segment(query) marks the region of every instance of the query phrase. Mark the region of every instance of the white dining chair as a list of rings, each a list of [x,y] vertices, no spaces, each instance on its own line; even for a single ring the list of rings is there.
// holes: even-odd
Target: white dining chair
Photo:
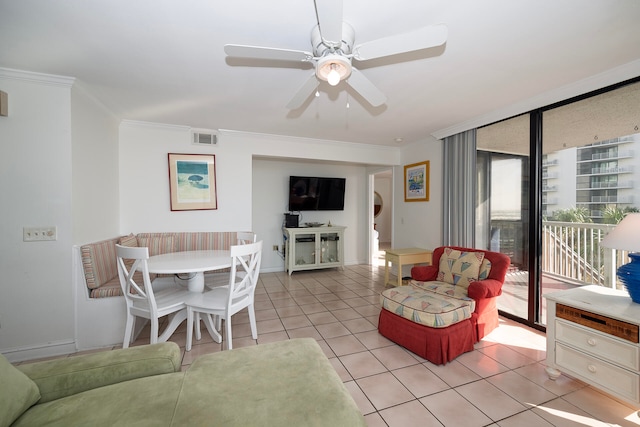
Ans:
[[[128,348],[134,337],[134,328],[136,317],[147,319],[151,322],[150,344],[154,344],[160,341],[166,341],[166,337],[159,338],[159,318],[168,315],[173,315],[186,309],[185,299],[191,294],[186,288],[172,287],[166,287],[161,290],[154,292],[148,269],[148,262],[149,255],[147,247],[127,247],[116,244],[117,266],[121,286],[125,299],[127,310],[127,316],[123,344],[123,348]]]
[[[205,286],[210,289],[222,286],[226,286],[228,283],[228,273],[220,272],[214,272],[205,274]],[[244,245],[250,243],[255,243],[257,240],[257,234],[249,231],[245,232],[236,232],[237,238],[237,245]],[[239,272],[240,276],[243,273]]]
[[[259,242],[232,246],[231,251],[232,265],[229,277],[228,286],[217,287],[201,294],[192,293],[186,303],[187,307],[187,331],[186,350],[190,351],[192,346],[193,322],[202,314],[215,317],[215,328],[208,327],[214,341],[221,342],[222,338],[218,332],[221,324],[220,320],[225,320],[225,336],[228,350],[232,349],[232,335],[231,320],[232,316],[245,308],[248,309],[251,331],[253,339],[257,339],[257,330],[254,306],[254,295],[258,280],[261,260],[263,241]],[[198,335],[199,327],[196,331]]]
[[[237,243],[238,245],[242,245],[250,243],[256,243],[257,239],[257,234],[253,232],[247,231],[249,232],[237,232]]]

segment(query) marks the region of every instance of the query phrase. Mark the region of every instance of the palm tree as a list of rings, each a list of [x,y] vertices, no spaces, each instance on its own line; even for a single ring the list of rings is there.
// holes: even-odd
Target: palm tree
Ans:
[[[584,207],[573,207],[575,208],[562,209],[554,212],[552,216],[552,220],[557,221],[565,222],[584,223],[591,223],[592,221],[589,215],[590,213],[588,209]]]
[[[627,213],[634,212],[638,212],[638,208],[632,207],[626,207],[622,209],[614,205],[608,205],[603,212],[603,222],[606,224],[618,224],[624,217]]]

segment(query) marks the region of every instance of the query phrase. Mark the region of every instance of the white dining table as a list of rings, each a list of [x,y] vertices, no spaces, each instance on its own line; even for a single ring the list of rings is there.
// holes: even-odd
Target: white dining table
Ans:
[[[204,272],[217,270],[232,267],[232,259],[229,250],[194,250],[188,251],[174,252],[151,256],[147,261],[149,273],[162,274],[174,274],[182,285],[186,283],[188,290],[195,293],[202,293],[205,287]],[[166,341],[186,318],[186,309],[174,314],[160,337],[159,342]],[[215,328],[212,317],[207,315],[203,319],[206,327],[213,339],[217,342],[221,342],[221,337]],[[199,326],[196,330],[196,338],[200,338]],[[179,276],[186,275],[186,277]]]
[[[209,271],[218,270],[231,267],[232,263],[230,254],[230,250],[195,250],[189,251],[174,252],[151,256],[148,258],[148,269],[150,273],[161,274],[188,275],[184,277],[178,276],[178,279],[186,283],[189,290],[193,292],[204,292],[204,272]]]

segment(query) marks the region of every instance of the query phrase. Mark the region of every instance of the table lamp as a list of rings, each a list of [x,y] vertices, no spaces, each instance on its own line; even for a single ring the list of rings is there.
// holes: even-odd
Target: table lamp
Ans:
[[[622,281],[631,297],[634,302],[640,303],[640,213],[631,213],[626,215],[623,219],[611,232],[606,235],[600,243],[601,246],[620,250],[629,251],[630,262],[619,267],[617,271],[618,278]]]

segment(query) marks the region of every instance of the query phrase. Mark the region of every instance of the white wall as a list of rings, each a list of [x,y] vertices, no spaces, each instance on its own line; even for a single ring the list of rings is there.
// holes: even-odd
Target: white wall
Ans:
[[[345,238],[345,263],[350,264],[367,262],[369,227],[368,175],[371,167],[402,169],[401,151],[396,148],[229,131],[221,131],[218,146],[205,148],[191,145],[188,127],[125,121],[121,123],[80,87],[71,88],[73,79],[0,69],[0,88],[9,94],[9,117],[0,118],[0,148],[2,171],[2,236],[0,264],[4,279],[0,288],[0,351],[13,360],[26,359],[75,351],[74,322],[91,330],[91,314],[74,307],[72,246],[121,234],[149,231],[256,230],[268,247],[263,264],[265,271],[283,271],[283,261],[270,247],[282,243],[280,229],[286,208],[287,180],[289,175],[344,176],[347,180],[346,211],[306,213],[302,221],[326,221],[347,226]],[[170,211],[167,155],[171,153],[215,153],[218,203],[218,210],[175,212]],[[59,240],[52,242],[22,243],[22,226],[57,225]]]
[[[394,167],[394,229],[392,247],[418,247],[432,249],[442,244],[442,205],[443,201],[442,186],[442,141],[430,138],[425,141],[410,145],[402,150],[403,165],[428,160],[430,161],[430,197],[428,202],[404,202],[404,166]],[[409,269],[403,272],[403,276],[409,275]]]
[[[118,138],[119,120],[80,86],[76,83],[72,89],[71,115],[72,133],[72,157],[73,229],[73,243],[80,244],[97,241],[116,236],[119,232],[119,205],[118,182]]]
[[[147,232],[189,231],[231,231],[251,229],[251,153],[239,147],[226,143],[221,136],[218,146],[204,147],[190,144],[189,127],[124,121],[120,128],[119,150],[120,234]],[[215,162],[217,205],[217,210],[181,211],[171,211],[169,192],[168,163],[168,153],[211,154],[216,155]]]
[[[345,263],[352,264],[367,261],[367,182],[366,165],[360,165],[363,161],[386,165],[399,163],[399,150],[386,147],[373,148],[367,145],[228,131],[221,131],[216,147],[193,146],[190,142],[188,127],[124,121],[120,128],[119,156],[120,160],[120,234],[154,231],[221,231],[254,230],[264,242],[266,250],[262,262],[262,271],[281,271],[285,268],[282,258],[271,249],[273,245],[282,245],[281,228],[284,214],[287,210],[288,175],[332,176],[347,178],[345,210],[341,212],[310,212],[304,214],[302,221],[317,221],[346,226],[345,237]],[[209,153],[216,154],[217,210],[171,212],[170,208],[167,153]]]
[[[288,160],[256,158],[253,162],[253,228],[264,241],[266,250],[263,254],[261,271],[283,271],[284,263],[280,253],[272,251],[272,245],[283,246],[282,228],[284,213],[288,211],[288,192],[290,175],[346,178],[345,201],[344,211],[321,211],[301,212],[300,223],[309,222],[318,222],[346,226],[344,241],[345,248],[344,257],[345,264],[356,264],[366,262],[367,253],[365,243],[367,238],[365,225],[367,209],[367,180],[366,167],[351,164],[321,163],[302,160]]]
[[[71,281],[72,209],[72,149],[70,105],[72,79],[4,69],[0,69],[0,90],[8,93],[9,117],[0,117],[0,193],[2,197],[0,204],[0,269],[2,276],[0,287],[0,351],[12,359],[17,353],[37,358],[45,347],[48,354],[66,353],[74,350],[73,341],[74,336],[73,299]],[[57,226],[57,241],[23,242],[23,230],[24,226]]]
[[[78,245],[110,238],[119,234],[119,216],[120,206],[118,188],[119,177],[118,156],[118,143],[119,121],[97,100],[84,90],[80,83],[76,81],[71,92],[72,154],[73,234],[73,243]],[[80,248],[74,248],[72,254],[75,330],[75,348],[81,350],[102,347],[120,342],[125,318],[125,303],[123,297],[113,298],[91,299],[88,294],[80,264]]]

